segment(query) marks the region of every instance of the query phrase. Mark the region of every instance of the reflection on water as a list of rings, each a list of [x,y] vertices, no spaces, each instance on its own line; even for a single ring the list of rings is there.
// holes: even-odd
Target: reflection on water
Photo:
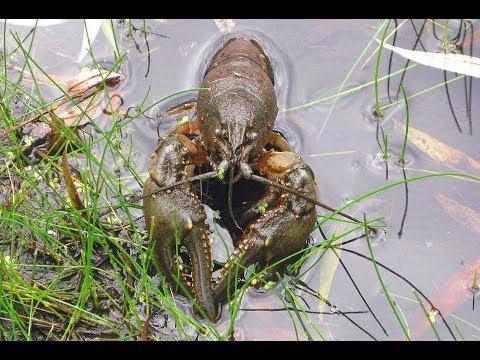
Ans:
[[[478,177],[480,170],[461,162],[455,165],[428,155],[426,150],[407,142],[405,167],[399,166],[398,159],[403,147],[406,109],[399,83],[404,84],[408,99],[410,126],[421,131],[480,162],[477,116],[480,109],[474,93],[479,91],[477,79],[418,65],[404,72],[412,63],[384,49],[379,70],[379,87],[383,119],[374,117],[375,96],[373,83],[376,63],[376,41],[366,50],[383,22],[379,20],[234,19],[226,27],[212,20],[138,20],[132,32],[119,22],[114,23],[118,31],[117,46],[126,56],[119,68],[127,76],[122,107],[139,111],[154,106],[135,120],[124,119],[122,146],[131,157],[141,179],[135,179],[127,168],[120,175],[131,190],[140,191],[158,135],[174,127],[177,119],[158,116],[166,107],[195,97],[196,93],[189,93],[156,105],[159,100],[173,93],[198,86],[210,54],[229,32],[253,34],[262,39],[274,65],[276,87],[280,111],[276,125],[315,172],[321,201],[333,207],[341,207],[348,201],[390,184],[433,172],[470,172]],[[445,196],[471,209],[470,216],[479,218],[480,191],[478,182],[449,177],[433,177],[395,186],[358,202],[345,211],[359,218],[365,213],[368,219],[382,217],[387,230],[372,242],[375,259],[407,279],[439,307],[448,301],[448,293],[441,293],[442,286],[476,262],[480,254],[477,227],[464,225],[438,202],[438,197]],[[318,309],[320,302],[314,293],[322,287],[318,264],[301,279],[309,288],[293,289],[304,301],[304,306],[314,313],[309,315],[322,337],[309,325],[309,332],[317,339],[403,339],[398,323],[388,303],[372,263],[352,252],[359,252],[370,257],[367,242],[363,238],[345,245],[328,294],[329,303],[349,316],[329,312],[319,321]],[[449,50],[479,57],[476,21],[455,20],[421,21],[391,21],[389,33],[398,28],[386,42],[405,49],[437,52],[446,38]],[[49,74],[72,77],[84,66],[91,66],[93,59],[87,55],[80,63],[76,62],[83,33],[83,21],[69,21],[35,29],[32,57]],[[289,298],[281,299],[271,293],[251,292],[246,293],[239,315],[235,323],[235,340],[296,339],[291,315],[285,311],[252,311],[256,309],[282,309]],[[411,331],[416,328],[420,309],[410,283],[381,267],[382,280]],[[101,30],[92,45],[94,58],[106,67],[116,63],[112,46]],[[448,310],[458,317],[479,326],[469,296],[457,298],[458,304]],[[472,339],[480,334],[471,327],[445,312],[449,326],[457,325],[465,338]],[[33,35],[28,27],[12,25],[20,39],[29,44]],[[60,95],[58,89],[41,82],[39,86],[43,96],[52,99]],[[329,221],[321,227],[327,238],[338,232],[335,222]],[[451,339],[450,331],[442,324],[437,325],[441,339]],[[227,328],[229,321],[225,308],[218,329]],[[318,244],[323,238],[317,229],[312,235],[312,243]],[[304,266],[314,265],[321,253],[317,251]],[[435,339],[434,333],[427,329],[420,339]],[[113,125],[106,119],[101,125],[103,131],[109,131]],[[23,63],[18,51],[13,57],[18,67]],[[10,37],[7,45],[11,53],[16,46]],[[296,110],[291,109],[311,102],[315,104]],[[358,231],[341,240],[345,241],[359,235]],[[362,296],[378,319],[373,318]],[[99,151],[106,145],[98,142]],[[319,209],[320,214],[327,215],[327,211]],[[387,330],[388,338],[378,323]]]

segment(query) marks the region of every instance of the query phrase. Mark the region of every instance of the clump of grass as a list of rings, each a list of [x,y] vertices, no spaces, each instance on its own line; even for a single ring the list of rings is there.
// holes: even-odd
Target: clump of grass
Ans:
[[[204,323],[180,309],[161,276],[153,276],[152,252],[142,221],[138,221],[141,203],[125,201],[125,193],[134,198],[138,192],[126,186],[124,182],[132,177],[142,184],[145,174],[139,173],[132,161],[132,144],[122,140],[120,133],[125,126],[159,103],[179,93],[170,95],[139,111],[125,121],[113,114],[108,128],[101,127],[95,119],[89,119],[90,127],[95,129],[95,136],[77,136],[67,127],[63,126],[57,131],[69,141],[81,141],[83,145],[69,153],[69,162],[78,169],[76,185],[85,205],[85,211],[79,211],[72,207],[64,185],[59,153],[46,152],[40,162],[22,152],[21,138],[14,131],[2,137],[0,177],[4,181],[19,179],[20,186],[11,193],[9,204],[0,205],[0,246],[0,335],[9,340],[55,339],[59,340],[97,338],[100,334],[119,339],[136,339],[141,337],[146,318],[163,311],[170,313],[177,326],[177,332],[164,338],[194,339],[196,331],[207,338],[223,338],[211,323]],[[15,125],[36,113],[46,111],[52,103],[43,97],[39,81],[33,76],[34,91],[29,92],[21,80],[25,71],[32,75],[38,72],[50,78],[54,86],[66,95],[63,86],[55,82],[30,54],[34,37],[27,47],[14,35],[20,53],[25,57],[18,79],[11,80],[7,74],[8,60],[7,41],[4,41],[4,64],[0,77],[3,87],[1,98],[0,117],[6,120],[0,124],[5,134]],[[20,93],[26,109],[22,114],[15,114],[11,109],[13,101],[17,99]],[[120,67],[125,56],[124,52],[115,66]],[[91,48],[92,63],[97,64]],[[86,328],[97,328],[89,334]],[[157,334],[149,334],[149,338],[157,338]],[[199,90],[188,89],[182,92]]]

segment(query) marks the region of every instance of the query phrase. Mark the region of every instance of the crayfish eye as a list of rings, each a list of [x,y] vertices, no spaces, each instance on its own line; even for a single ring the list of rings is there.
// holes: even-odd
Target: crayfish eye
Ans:
[[[253,142],[254,141],[257,139],[258,135],[256,132],[250,132],[246,134],[246,137],[248,140]]]
[[[228,135],[227,130],[223,129],[218,129],[218,128],[214,130],[214,135],[218,138],[225,138],[223,139],[227,138]]]
[[[241,163],[240,164],[240,172],[246,179],[250,179],[250,178],[253,173],[252,169],[251,168],[247,163],[243,162]]]

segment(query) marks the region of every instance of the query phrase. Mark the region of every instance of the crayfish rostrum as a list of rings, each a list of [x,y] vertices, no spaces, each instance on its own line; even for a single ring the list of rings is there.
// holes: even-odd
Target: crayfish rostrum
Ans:
[[[315,226],[317,215],[314,204],[318,204],[315,178],[311,169],[280,134],[272,130],[278,112],[271,61],[257,41],[242,36],[228,39],[214,55],[207,69],[201,85],[205,89],[199,92],[196,105],[197,119],[180,125],[159,139],[149,170],[150,177],[144,186],[144,211],[147,228],[155,244],[155,256],[162,273],[178,292],[194,298],[201,313],[212,321],[218,320],[218,305],[227,301],[236,286],[233,279],[238,279],[251,264],[258,264],[257,271],[266,270],[261,274],[262,281],[255,279],[250,283],[260,285],[263,281],[274,280],[283,273],[288,263],[279,261],[303,248]],[[228,208],[235,224],[242,232],[229,259],[216,279],[212,279],[212,259],[208,228],[203,204],[192,189],[192,181],[208,178],[228,184]],[[235,218],[232,207],[233,184],[242,178],[263,183],[267,188],[254,204]],[[178,255],[180,245],[184,247],[190,259],[190,270],[188,274]],[[194,172],[201,168],[210,170],[200,175]],[[278,262],[276,267],[269,266]]]

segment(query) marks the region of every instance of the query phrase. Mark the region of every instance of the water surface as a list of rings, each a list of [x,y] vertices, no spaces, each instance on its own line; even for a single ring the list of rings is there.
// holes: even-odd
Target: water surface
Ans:
[[[398,158],[403,145],[406,110],[403,101],[384,109],[383,120],[374,117],[375,94],[373,84],[359,88],[375,79],[376,53],[370,57],[377,46],[373,39],[384,20],[326,19],[233,19],[226,23],[208,19],[146,20],[148,48],[142,31],[135,31],[133,39],[127,37],[128,27],[115,21],[120,50],[128,53],[121,67],[127,78],[124,88],[124,107],[148,106],[173,93],[198,86],[212,52],[232,33],[242,33],[258,38],[272,59],[275,73],[279,112],[276,124],[315,173],[321,201],[336,208],[355,198],[394,182],[435,172],[467,172],[479,176],[480,170],[464,160],[453,166],[435,159],[411,143],[407,145],[405,171],[390,159],[387,173],[383,156],[383,134],[388,136],[388,149],[392,159]],[[449,177],[433,177],[400,185],[366,198],[345,211],[360,218],[365,214],[370,219],[382,217],[386,232],[372,241],[375,258],[410,281],[440,308],[448,303],[449,294],[441,290],[451,279],[455,279],[480,257],[478,225],[480,194],[478,182]],[[480,161],[478,117],[480,106],[478,99],[479,79],[461,78],[448,84],[448,94],[443,82],[461,75],[417,64],[402,79],[400,74],[378,83],[381,106],[403,99],[398,85],[402,80],[408,97],[440,84],[440,86],[409,99],[410,126],[467,155],[475,161]],[[349,314],[357,326],[343,316],[310,314],[310,319],[326,339],[345,340],[367,340],[372,338],[361,327],[377,339],[404,339],[399,325],[386,299],[372,263],[343,250],[341,258],[350,275],[389,336],[384,333],[370,313]],[[37,28],[32,56],[47,72],[70,77],[76,75],[82,66],[92,66],[89,54],[78,62],[84,24],[82,20],[69,20],[59,24]],[[296,339],[295,330],[288,311],[241,311],[235,323],[234,339],[239,340],[275,340]],[[143,180],[159,133],[167,131],[176,123],[159,121],[159,115],[167,104],[162,103],[147,112],[148,117],[139,117],[122,128],[132,144],[132,158]],[[423,313],[408,283],[391,273],[381,269],[382,279],[412,332],[417,331],[421,339],[435,339],[434,332],[416,330]],[[339,264],[328,295],[329,302],[343,312],[368,310],[343,268]],[[478,326],[478,308],[472,309],[472,294],[465,283],[465,299],[443,313],[451,327],[456,324],[466,339],[479,339],[479,332],[458,318]],[[444,21],[439,19],[436,27],[427,21],[416,50],[440,52]],[[242,305],[244,309],[279,309],[284,305],[272,292],[258,293],[251,291],[246,294]],[[404,22],[397,33],[395,46],[413,49],[424,21]],[[101,31],[92,46],[95,59],[106,67],[115,61],[111,46]],[[383,77],[404,67],[407,61],[384,48],[378,76]],[[465,31],[468,39],[478,24],[450,20],[447,38],[455,40],[456,33]],[[301,279],[317,292],[321,286],[320,264]],[[454,214],[446,198],[471,209],[476,217],[473,221]],[[363,239],[344,246],[369,256],[367,242]],[[479,41],[474,37],[473,46],[465,39],[463,53],[479,56]],[[298,291],[311,311],[318,311],[319,299]],[[339,224],[331,221],[321,227],[327,236],[340,232]],[[42,95],[53,98],[60,95],[57,89],[45,85]],[[452,339],[443,323],[437,326],[442,339]],[[168,100],[169,106],[196,95],[192,93]],[[11,25],[22,39],[31,28]],[[131,178],[126,184],[134,191],[142,189],[140,183]],[[228,315],[225,308],[224,316],[217,326],[220,330],[228,327]],[[312,243],[323,241],[319,231],[312,233]],[[328,99],[337,92],[357,88],[348,94]],[[325,100],[300,109],[296,107],[321,99]],[[315,339],[322,338],[308,325]],[[314,264],[317,254],[305,265]],[[136,27],[141,28],[144,22],[136,21]],[[299,338],[306,339],[300,329]]]

